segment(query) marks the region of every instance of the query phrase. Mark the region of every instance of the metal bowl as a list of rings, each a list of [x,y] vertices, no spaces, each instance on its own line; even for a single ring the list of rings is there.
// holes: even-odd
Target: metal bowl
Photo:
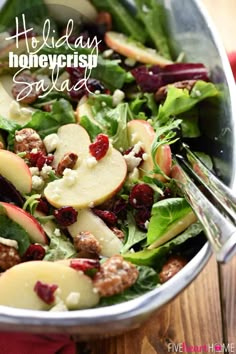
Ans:
[[[211,70],[213,81],[220,84],[224,89],[225,94],[217,113],[207,115],[202,126],[204,138],[203,143],[205,148],[213,157],[216,169],[223,180],[233,187],[236,183],[235,172],[236,163],[233,158],[236,152],[235,145],[235,131],[234,122],[236,115],[236,94],[235,85],[226,54],[211,22],[198,0],[164,0],[167,13],[167,30],[171,39],[173,50],[185,52],[187,61],[202,62]],[[150,314],[159,309],[179,294],[183,289],[189,285],[205,266],[211,254],[210,244],[206,243],[201,249],[185,267],[175,276],[163,285],[134,300],[108,307],[68,312],[55,313],[43,311],[24,310],[0,306],[0,330],[14,331],[68,333],[74,335],[78,334],[82,336],[101,335],[114,335],[138,327]],[[133,4],[127,2],[127,7]]]

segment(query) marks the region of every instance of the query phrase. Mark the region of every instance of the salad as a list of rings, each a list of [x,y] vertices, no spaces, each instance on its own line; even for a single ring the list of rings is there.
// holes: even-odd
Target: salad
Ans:
[[[37,310],[64,311],[111,305],[132,299],[166,282],[186,265],[205,242],[201,224],[175,183],[172,154],[180,149],[182,140],[190,144],[201,137],[201,119],[205,105],[220,100],[221,92],[210,80],[210,74],[203,63],[185,63],[183,53],[173,53],[167,36],[161,2],[154,0],[135,0],[136,13],[117,0],[83,1],[86,10],[76,22],[62,23],[50,15],[43,0],[19,2],[8,0],[1,11],[0,22],[2,40],[0,52],[1,90],[0,206],[0,305]],[[198,149],[197,154],[212,169],[212,159]],[[63,56],[65,62],[51,69],[49,61]],[[38,67],[35,63],[43,58],[47,65]],[[72,62],[78,65],[68,65],[68,58]]]

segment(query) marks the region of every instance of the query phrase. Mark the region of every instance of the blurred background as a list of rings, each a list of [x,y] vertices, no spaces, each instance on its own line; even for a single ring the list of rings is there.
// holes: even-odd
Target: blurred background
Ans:
[[[236,0],[201,0],[206,7],[214,22],[217,29],[220,33],[225,47],[228,52],[236,51],[236,12]]]

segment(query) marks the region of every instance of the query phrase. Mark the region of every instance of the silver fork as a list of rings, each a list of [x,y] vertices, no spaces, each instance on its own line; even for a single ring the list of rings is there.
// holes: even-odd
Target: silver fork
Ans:
[[[236,195],[225,185],[210,171],[205,166],[197,157],[195,154],[190,151],[187,145],[183,144],[183,148],[186,154],[187,158],[186,160],[182,155],[176,154],[174,158],[175,164],[173,168],[173,175],[179,188],[181,189],[196,215],[203,226],[206,235],[216,256],[217,261],[223,263],[228,262],[236,252]],[[189,174],[195,179],[203,185],[213,199],[212,202],[203,194],[190,177]]]

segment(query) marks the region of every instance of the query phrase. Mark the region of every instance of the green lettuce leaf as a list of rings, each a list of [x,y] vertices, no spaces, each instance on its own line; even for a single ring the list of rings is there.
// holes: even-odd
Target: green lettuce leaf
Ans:
[[[157,273],[152,268],[144,266],[137,266],[139,273],[138,279],[137,280],[135,284],[120,294],[115,295],[108,297],[103,297],[101,298],[98,306],[97,307],[109,306],[123,302],[131,300],[145,293],[154,289],[157,285],[159,281]]]
[[[127,103],[121,103],[114,109],[108,113],[108,118],[109,116],[112,121],[117,121],[117,126],[116,133],[111,137],[112,139],[112,145],[117,149],[121,151],[128,149],[129,145],[128,133],[127,126],[127,122],[132,119],[132,117]]]
[[[183,113],[191,110],[195,105],[204,100],[211,97],[216,97],[220,95],[220,93],[214,84],[198,80],[195,85],[191,92],[185,89],[179,89],[175,87],[170,85],[168,89],[167,97],[163,105],[160,105],[157,117],[155,123],[162,125],[166,124],[170,117],[177,116]]]
[[[164,57],[171,59],[170,49],[169,48],[168,39],[165,32],[166,23],[165,22],[165,10],[163,6],[159,0],[134,0],[137,8],[137,14],[138,18],[142,21],[145,29],[151,39],[152,42],[159,53]]]
[[[113,25],[115,29],[122,32],[143,43],[145,42],[147,36],[146,32],[143,28],[142,24],[131,14],[128,11],[127,7],[122,5],[121,1],[117,0],[92,0],[92,2],[99,11],[108,11],[112,15],[112,19]]]
[[[48,135],[54,133],[63,125],[76,122],[73,109],[71,105],[68,101],[64,99],[60,99],[60,100],[54,103],[52,107],[52,111],[50,112],[41,111],[37,111],[33,113],[32,118],[27,124],[22,127],[25,128],[31,128],[35,130],[39,133],[40,137],[43,138]]]
[[[0,214],[0,236],[4,238],[13,240],[17,241],[18,245],[18,250],[21,257],[26,251],[30,245],[30,239],[28,233],[18,224],[12,220],[6,215],[4,213],[4,208],[1,207]]]
[[[180,246],[185,242],[191,238],[195,237],[201,233],[203,229],[200,222],[196,222],[188,227],[186,230],[175,238],[166,243],[162,246],[151,250],[147,249],[138,252],[132,253],[127,253],[122,256],[127,260],[135,264],[140,265],[150,266],[159,271],[166,259],[168,254],[173,251],[176,247]]]
[[[146,233],[138,229],[135,222],[133,215],[130,213],[129,212],[127,218],[128,226],[128,230],[127,234],[126,241],[121,250],[121,253],[125,253],[132,247],[136,244],[145,239],[146,239],[147,235]]]
[[[92,69],[90,77],[94,78],[102,82],[105,86],[107,88],[113,91],[116,89],[121,89],[126,82],[134,81],[134,80],[133,76],[131,76],[120,66],[118,61],[116,60],[111,60],[105,59],[100,56],[98,56],[98,66]]]
[[[184,217],[188,215],[192,210],[187,201],[183,198],[169,198],[159,201],[153,205],[151,215],[150,222],[148,227],[147,238],[148,245],[152,244],[163,236],[173,225]]]

